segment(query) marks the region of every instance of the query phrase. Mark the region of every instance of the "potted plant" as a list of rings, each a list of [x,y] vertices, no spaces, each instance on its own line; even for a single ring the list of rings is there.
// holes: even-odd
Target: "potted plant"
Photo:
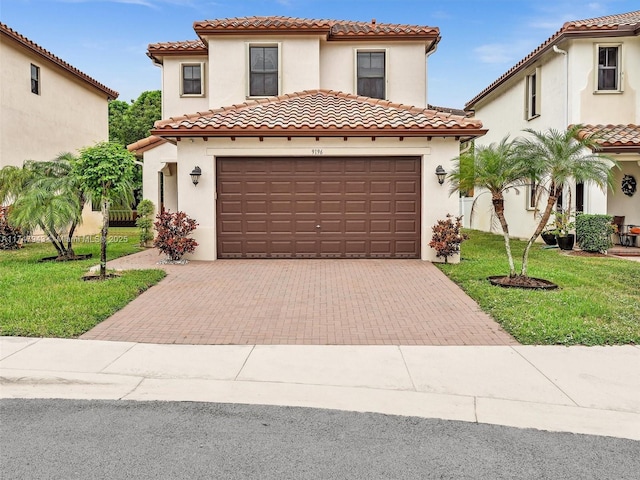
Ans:
[[[557,243],[556,236],[553,228],[548,226],[547,227],[541,234],[541,237],[545,243],[547,245],[551,246],[555,246]]]
[[[575,228],[575,223],[573,220],[574,216],[569,209],[565,210],[554,212],[554,219],[551,225],[553,234],[555,235],[559,248],[563,250],[572,250],[575,242],[575,235],[571,231]]]

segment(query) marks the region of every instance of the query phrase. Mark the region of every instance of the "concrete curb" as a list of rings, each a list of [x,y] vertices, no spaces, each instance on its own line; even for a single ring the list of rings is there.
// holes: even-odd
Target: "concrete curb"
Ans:
[[[259,346],[163,345],[105,341],[0,337],[0,398],[45,398],[189,401],[297,406],[467,421],[545,430],[609,436],[640,440],[640,374],[640,346],[601,347],[509,346],[475,347],[385,346]]]

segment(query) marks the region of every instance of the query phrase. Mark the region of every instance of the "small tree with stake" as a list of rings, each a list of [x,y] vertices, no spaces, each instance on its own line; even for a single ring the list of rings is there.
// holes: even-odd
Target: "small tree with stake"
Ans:
[[[99,199],[101,207],[102,218],[101,241],[100,276],[101,281],[106,278],[106,259],[109,211],[111,203],[116,202],[130,206],[133,202],[133,184],[135,161],[134,155],[126,150],[122,145],[110,142],[103,142],[81,150],[79,158],[74,162],[73,173],[94,199]]]

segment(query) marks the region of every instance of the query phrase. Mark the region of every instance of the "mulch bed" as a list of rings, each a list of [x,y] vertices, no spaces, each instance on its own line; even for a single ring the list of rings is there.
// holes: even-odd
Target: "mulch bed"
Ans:
[[[548,290],[557,289],[559,286],[547,280],[531,277],[518,276],[514,277],[504,276],[492,276],[487,278],[492,285],[508,288],[535,289],[539,289]]]
[[[591,252],[579,250],[574,250],[572,251],[568,251],[567,250],[566,255],[572,256],[591,257],[609,257],[606,254],[598,252]]]
[[[62,262],[71,261],[84,260],[92,258],[92,254],[88,254],[84,255],[76,255],[73,257],[58,257],[60,256],[45,257],[39,260],[40,263],[45,262]]]

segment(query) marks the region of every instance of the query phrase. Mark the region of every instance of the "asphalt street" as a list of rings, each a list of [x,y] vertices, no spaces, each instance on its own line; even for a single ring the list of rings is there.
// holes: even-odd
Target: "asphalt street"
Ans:
[[[536,431],[473,423],[304,408],[180,402],[91,401],[5,399],[0,402],[0,477],[4,479],[321,479],[424,479],[432,478],[613,479],[636,479],[640,470],[640,442],[616,438]]]

